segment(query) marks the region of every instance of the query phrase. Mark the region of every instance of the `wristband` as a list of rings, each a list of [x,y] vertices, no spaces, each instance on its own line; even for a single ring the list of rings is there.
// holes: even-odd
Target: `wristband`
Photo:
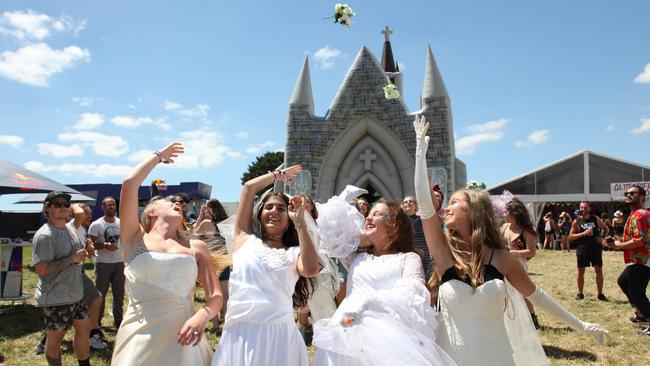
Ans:
[[[157,156],[159,160],[159,163],[169,164],[169,160],[163,158],[160,152],[161,151],[154,151],[153,154]]]

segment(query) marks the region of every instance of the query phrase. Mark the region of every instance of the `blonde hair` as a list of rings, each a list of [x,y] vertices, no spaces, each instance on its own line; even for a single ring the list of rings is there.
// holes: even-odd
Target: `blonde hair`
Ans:
[[[469,207],[469,219],[471,234],[469,242],[465,242],[456,231],[446,230],[446,236],[449,244],[454,266],[460,278],[467,281],[474,290],[484,282],[484,274],[483,257],[490,250],[505,248],[505,241],[499,231],[500,220],[495,213],[488,193],[482,190],[466,189],[460,189],[453,194],[462,194]],[[440,284],[440,275],[435,271],[427,284],[431,292],[432,303],[436,303]]]
[[[155,220],[151,218],[151,215],[155,210],[159,203],[165,201],[170,202],[171,200],[167,198],[162,198],[158,197],[151,200],[145,207],[142,213],[140,221],[142,227],[145,233],[150,232],[153,227]],[[189,230],[184,227],[182,220],[176,231],[177,236],[179,240],[190,240],[190,234]]]

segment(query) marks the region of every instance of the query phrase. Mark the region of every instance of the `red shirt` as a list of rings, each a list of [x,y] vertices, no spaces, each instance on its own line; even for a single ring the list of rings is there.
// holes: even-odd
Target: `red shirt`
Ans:
[[[639,247],[631,249],[625,249],[624,254],[624,259],[625,263],[646,264],[650,258],[650,211],[646,209],[638,209],[631,213],[625,224],[623,241],[628,242],[626,241],[632,240],[636,243],[643,243],[643,245]]]

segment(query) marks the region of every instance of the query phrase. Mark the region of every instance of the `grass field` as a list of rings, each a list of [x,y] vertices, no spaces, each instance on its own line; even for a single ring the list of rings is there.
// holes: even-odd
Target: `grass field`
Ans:
[[[588,336],[575,332],[553,319],[539,313],[540,322],[543,326],[539,333],[546,352],[554,365],[650,365],[650,337],[639,335],[639,329],[628,322],[628,318],[632,315],[632,311],[625,297],[616,284],[617,275],[623,270],[622,252],[604,252],[605,293],[611,301],[606,303],[596,300],[595,277],[592,270],[588,270],[585,279],[585,300],[579,301],[573,299],[576,293],[575,280],[575,253],[538,251],[538,255],[528,264],[532,279],[582,320],[603,324],[611,333],[611,339],[607,345],[598,345]],[[0,364],[11,365],[46,365],[44,356],[35,353],[35,346],[40,337],[43,322],[40,312],[29,302],[27,305],[18,305],[12,313],[0,315]],[[31,248],[25,248],[24,288],[26,292],[32,293],[37,281],[37,277],[33,269],[27,265],[31,259]],[[110,365],[111,348],[101,351],[92,351],[91,361],[93,365]],[[64,353],[64,365],[76,365],[76,359],[71,351]],[[103,328],[112,346],[115,336],[115,328]],[[214,346],[219,342],[216,334],[208,333],[209,342]],[[112,317],[108,305],[104,324],[112,324]],[[65,339],[71,349],[71,333]],[[489,340],[489,330],[485,333]],[[86,271],[90,276],[93,271]]]

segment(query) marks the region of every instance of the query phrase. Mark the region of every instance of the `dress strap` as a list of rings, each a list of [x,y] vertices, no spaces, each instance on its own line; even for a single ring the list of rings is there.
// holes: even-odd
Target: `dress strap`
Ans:
[[[489,265],[491,264],[495,250],[496,249],[492,249],[492,251],[488,264]]]
[[[127,264],[134,260],[138,255],[145,253],[149,251],[145,246],[143,236],[139,238],[138,242],[131,252],[131,253],[128,258],[127,263]]]

